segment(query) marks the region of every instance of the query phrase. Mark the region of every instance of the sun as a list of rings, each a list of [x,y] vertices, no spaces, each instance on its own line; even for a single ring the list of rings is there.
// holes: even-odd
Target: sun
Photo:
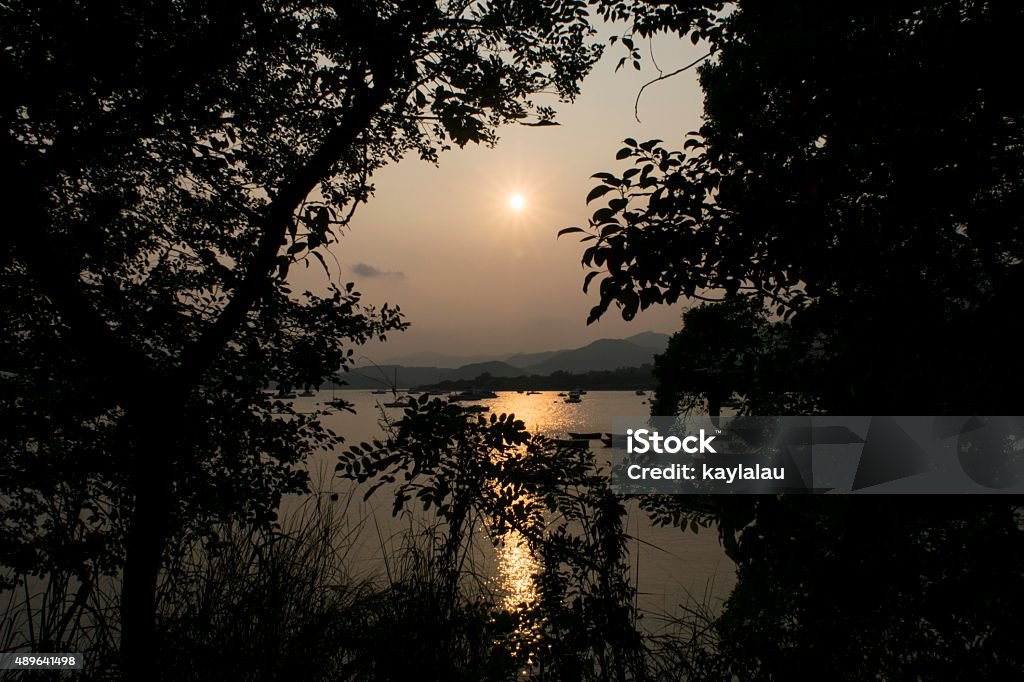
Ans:
[[[520,212],[526,207],[526,199],[522,194],[514,193],[509,196],[507,202],[510,209],[516,212]]]

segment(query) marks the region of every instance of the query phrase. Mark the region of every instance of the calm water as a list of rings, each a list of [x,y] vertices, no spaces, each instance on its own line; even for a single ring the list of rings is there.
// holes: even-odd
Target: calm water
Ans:
[[[680,605],[702,604],[718,610],[735,583],[734,567],[719,544],[716,530],[702,530],[699,535],[674,529],[652,528],[635,506],[629,509],[628,528],[633,538],[631,560],[640,595],[638,600],[649,627],[657,627],[660,616],[678,614]],[[553,391],[534,395],[503,391],[498,398],[480,401],[494,412],[514,413],[530,431],[561,438],[568,432],[611,431],[613,416],[644,415],[648,409],[644,397],[625,391],[591,391],[577,404],[567,404]],[[381,570],[382,549],[392,548],[401,532],[425,520],[410,516],[394,518],[391,513],[391,499],[384,487],[365,503],[356,485],[333,478],[335,455],[326,455],[310,462],[311,474],[319,490],[342,493],[340,502],[345,516],[358,526],[357,550],[351,558],[367,575]],[[538,568],[525,543],[515,537],[496,551],[482,536],[476,558],[484,575],[489,575],[510,606],[533,598],[532,576]],[[337,391],[337,395],[355,404],[357,414],[333,411],[323,417],[324,423],[352,444],[382,436],[381,417],[400,418],[402,410],[381,408],[382,402],[393,400],[392,395],[375,395],[367,391]],[[322,391],[317,397],[297,398],[294,406],[304,412],[327,409],[323,403],[331,398],[331,391]],[[285,520],[299,502],[291,499],[284,509]],[[591,444],[600,458],[603,448],[598,440]]]

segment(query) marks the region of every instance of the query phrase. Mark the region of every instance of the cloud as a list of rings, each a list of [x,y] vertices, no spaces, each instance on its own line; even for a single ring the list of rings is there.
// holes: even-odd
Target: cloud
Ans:
[[[390,277],[399,278],[405,278],[405,273],[398,271],[384,271],[367,263],[359,262],[350,266],[350,271],[359,276],[366,278]]]

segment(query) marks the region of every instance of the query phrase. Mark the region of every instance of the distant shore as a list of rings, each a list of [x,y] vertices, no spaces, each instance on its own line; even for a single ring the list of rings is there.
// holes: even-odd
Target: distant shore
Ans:
[[[622,368],[610,371],[596,371],[577,374],[559,371],[546,375],[525,375],[513,377],[498,377],[485,373],[471,379],[448,380],[430,384],[424,384],[412,387],[396,387],[423,390],[452,391],[474,388],[487,389],[497,391],[567,391],[576,389],[591,390],[653,390],[655,383],[651,371],[651,364],[638,367]],[[380,385],[373,387],[362,385],[325,385],[321,390],[335,388],[339,390],[367,390],[371,388],[391,389],[381,380]]]

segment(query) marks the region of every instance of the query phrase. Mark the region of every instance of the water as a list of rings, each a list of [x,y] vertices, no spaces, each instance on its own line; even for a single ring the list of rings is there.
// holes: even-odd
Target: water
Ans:
[[[716,612],[735,584],[735,568],[722,549],[715,529],[703,530],[698,534],[674,528],[653,528],[635,505],[628,507],[628,530],[633,537],[630,559],[639,594],[638,603],[650,628],[681,612],[681,606],[704,606]],[[590,391],[579,404],[568,404],[554,392],[548,391],[533,395],[510,392],[499,393],[497,398],[479,402],[497,413],[514,413],[531,432],[562,438],[569,432],[611,432],[613,416],[646,415],[645,397],[626,391]],[[327,453],[308,462],[317,489],[340,494],[348,517],[362,521],[358,550],[351,555],[357,569],[368,575],[381,570],[382,553],[393,546],[399,534],[417,523],[415,517],[392,517],[392,501],[385,487],[364,503],[359,486],[333,478],[336,455]],[[512,539],[497,551],[482,537],[477,558],[499,587],[507,604],[523,603],[532,597],[532,576],[538,568],[524,541]],[[334,410],[322,417],[324,424],[343,436],[350,445],[382,436],[380,421],[385,414],[393,419],[401,416],[402,410],[382,408],[383,402],[394,400],[393,395],[374,395],[369,391],[338,391],[336,395],[354,404],[357,414]],[[331,391],[324,391],[315,397],[297,398],[294,405],[301,412],[324,410]],[[298,501],[292,500],[283,507],[285,519]],[[600,460],[603,448],[598,440],[591,443]]]

